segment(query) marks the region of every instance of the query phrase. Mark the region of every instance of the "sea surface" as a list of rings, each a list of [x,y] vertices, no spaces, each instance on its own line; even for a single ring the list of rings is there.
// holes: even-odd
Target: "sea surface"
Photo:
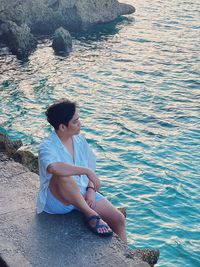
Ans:
[[[134,248],[159,248],[161,253],[158,267],[200,267],[200,119],[200,7],[199,0],[187,1],[180,0],[130,1],[122,1],[132,4],[136,7],[136,14],[122,17],[111,23],[99,26],[90,32],[73,37],[73,50],[68,57],[55,55],[51,47],[51,39],[44,37],[40,42],[37,49],[26,62],[18,61],[14,55],[4,55],[1,50],[0,63],[0,131],[6,133],[13,139],[22,139],[25,147],[37,154],[37,147],[43,137],[51,131],[45,120],[44,112],[47,106],[59,98],[66,97],[79,102],[82,131],[98,157],[97,172],[103,183],[102,190],[111,202],[117,206],[125,206],[127,210],[127,228],[129,247]]]

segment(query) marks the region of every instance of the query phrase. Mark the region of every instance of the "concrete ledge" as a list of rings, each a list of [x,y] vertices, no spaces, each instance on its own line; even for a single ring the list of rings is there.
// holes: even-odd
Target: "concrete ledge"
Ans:
[[[51,215],[44,213],[37,215],[35,212],[35,198],[39,182],[38,175],[29,171],[27,168],[9,158],[4,154],[0,153],[0,180],[1,184],[0,195],[0,219],[1,223],[0,234],[0,251],[2,257],[10,267],[53,267],[57,266],[61,267],[108,266],[146,267],[150,266],[132,251],[115,235],[112,238],[104,239],[94,235],[85,225],[83,215],[76,211],[66,215]]]

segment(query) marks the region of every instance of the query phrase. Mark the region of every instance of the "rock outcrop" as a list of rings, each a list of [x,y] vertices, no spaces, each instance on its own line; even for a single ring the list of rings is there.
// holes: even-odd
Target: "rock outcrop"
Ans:
[[[30,170],[30,171],[35,173],[37,174],[39,173],[38,166],[38,157],[33,154],[32,152],[28,151],[23,148],[23,145],[21,140],[11,140],[5,135],[0,133],[0,160],[1,158],[4,159],[5,157],[8,159],[14,159],[15,161],[20,163]],[[7,154],[8,157],[6,157]]]
[[[3,152],[7,153],[10,156],[14,155],[19,148],[23,145],[21,140],[15,140],[13,141],[8,138],[5,134],[1,134],[0,132],[0,151]]]
[[[72,38],[69,32],[62,27],[60,27],[55,31],[52,46],[53,48],[56,53],[64,52],[65,53],[69,53],[72,49]]]
[[[6,22],[1,24],[1,31],[3,32],[3,36],[4,42],[8,45],[10,49],[13,54],[17,54],[20,57],[26,57],[28,56],[30,51],[31,51],[35,48],[37,43],[36,39],[30,32],[30,28],[25,24],[24,23],[19,26],[14,22],[12,21],[8,21]]]
[[[36,40],[33,35],[36,34],[50,34],[52,33],[61,26],[70,31],[76,32],[88,29],[90,27],[98,23],[103,23],[111,21],[115,19],[120,15],[123,15],[132,13],[136,10],[130,5],[120,3],[116,0],[37,0],[0,0],[0,43],[4,43],[10,47],[11,51],[19,56],[28,55],[36,46]]]
[[[154,266],[159,258],[159,251],[155,250],[132,250],[115,235],[111,238],[100,238],[92,233],[85,225],[83,215],[78,212],[73,212],[66,215],[51,215],[44,213],[36,216],[35,209],[35,200],[39,182],[38,175],[28,170],[27,168],[11,159],[5,152],[5,144],[5,136],[0,135],[0,181],[1,185],[0,190],[0,218],[1,222],[0,231],[0,247],[1,255],[0,262],[6,266],[5,262],[11,267],[26,267],[30,266],[39,267],[52,267],[56,266],[63,267],[67,266],[72,267],[94,266],[98,267],[102,266],[115,267],[113,266],[130,267],[145,267]],[[15,141],[15,147],[12,152],[19,146]]]

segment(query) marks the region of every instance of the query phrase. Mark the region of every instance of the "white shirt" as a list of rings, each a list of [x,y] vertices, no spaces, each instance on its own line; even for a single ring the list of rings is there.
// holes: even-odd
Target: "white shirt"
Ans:
[[[38,158],[39,162],[39,166],[40,186],[38,194],[37,203],[37,213],[41,213],[44,209],[46,202],[47,195],[47,191],[52,174],[47,171],[47,167],[51,164],[57,162],[63,162],[78,166],[86,167],[95,170],[96,166],[96,158],[89,146],[84,136],[78,135],[73,136],[74,156],[74,163],[72,157],[68,150],[62,143],[60,139],[54,131],[50,136],[45,139],[39,148],[39,154]],[[80,192],[84,194],[89,180],[86,175],[81,175],[79,176],[73,176],[80,188]]]

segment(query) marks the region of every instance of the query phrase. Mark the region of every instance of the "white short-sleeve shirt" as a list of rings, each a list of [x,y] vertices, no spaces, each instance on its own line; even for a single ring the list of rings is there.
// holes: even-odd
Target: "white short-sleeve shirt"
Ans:
[[[63,162],[78,166],[86,167],[95,170],[96,166],[96,158],[94,154],[90,148],[84,136],[78,135],[73,136],[74,154],[74,160],[67,149],[63,144],[56,133],[57,132],[53,132],[49,137],[45,138],[43,142],[39,148],[39,154],[38,158],[39,162],[39,166],[40,186],[37,199],[37,213],[41,213],[44,209],[46,202],[47,195],[47,191],[52,174],[48,173],[47,168],[50,164],[57,162]],[[89,181],[87,175],[82,175],[78,176],[73,176],[79,186],[82,193],[85,192],[87,186]]]

